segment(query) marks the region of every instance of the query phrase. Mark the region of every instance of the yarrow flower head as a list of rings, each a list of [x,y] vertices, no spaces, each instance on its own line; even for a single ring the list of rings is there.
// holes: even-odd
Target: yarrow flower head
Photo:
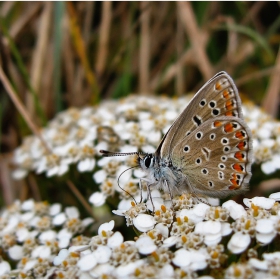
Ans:
[[[184,97],[176,99],[131,96],[116,104],[117,101],[104,102],[99,107],[80,109],[73,108],[61,113],[42,130],[42,135],[53,153],[48,153],[40,141],[34,137],[27,137],[14,154],[15,167],[14,176],[21,179],[30,172],[43,173],[50,177],[65,175],[73,165],[79,175],[87,173],[92,177],[94,190],[89,200],[93,207],[93,212],[104,211],[112,220],[92,228],[92,236],[84,235],[85,229],[93,223],[93,219],[82,219],[77,208],[68,206],[63,212],[60,204],[50,205],[29,200],[22,203],[18,201],[1,213],[0,222],[0,246],[5,258],[0,260],[0,274],[1,278],[146,278],[195,278],[199,277],[226,278],[279,277],[279,252],[275,251],[280,228],[280,218],[279,193],[266,198],[258,197],[243,200],[245,207],[230,199],[219,206],[219,200],[214,201],[197,195],[184,193],[171,199],[170,194],[151,189],[142,178],[144,173],[136,167],[135,157],[102,158],[99,149],[124,152],[154,152],[160,140],[191,97]],[[254,162],[260,165],[263,173],[270,174],[279,169],[280,147],[280,125],[257,108],[248,104],[243,106],[245,119],[253,133]],[[128,239],[130,229],[125,234],[119,230],[122,218],[128,227],[136,232],[134,238]],[[108,210],[105,200],[115,205],[114,216]],[[9,259],[17,264],[15,269],[9,265]]]

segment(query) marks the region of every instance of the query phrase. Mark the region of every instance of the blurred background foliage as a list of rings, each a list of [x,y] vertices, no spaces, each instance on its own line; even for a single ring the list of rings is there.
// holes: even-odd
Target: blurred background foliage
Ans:
[[[56,178],[56,184],[50,179],[42,181],[46,188],[40,188],[40,195],[34,191],[37,179],[32,174],[25,180],[18,182],[13,181],[10,176],[12,151],[21,143],[23,137],[32,133],[32,127],[42,127],[59,112],[71,107],[80,107],[97,104],[104,99],[119,98],[134,93],[145,95],[156,94],[165,94],[169,96],[177,96],[198,90],[211,76],[222,70],[226,71],[233,77],[242,96],[258,104],[275,117],[279,117],[280,59],[279,51],[280,33],[280,11],[279,2],[243,2],[204,1],[190,2],[55,2],[14,2],[2,1],[0,5],[0,61],[1,71],[0,92],[1,143],[0,163],[1,204],[9,204],[16,198],[27,199],[30,195],[38,199],[49,199],[53,202],[63,200],[68,189],[58,188],[66,178]],[[93,190],[86,190],[86,186],[93,184],[91,173],[80,182],[83,195],[87,198]],[[13,99],[4,81],[3,74],[12,86],[17,95]],[[24,114],[18,109],[22,104],[27,113],[31,123],[24,121]],[[67,203],[75,204],[73,195]],[[9,189],[9,195],[4,191]]]

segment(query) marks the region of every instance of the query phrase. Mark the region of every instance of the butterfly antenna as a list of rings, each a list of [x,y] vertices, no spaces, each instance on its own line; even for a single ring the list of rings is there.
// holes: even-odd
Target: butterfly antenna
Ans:
[[[144,153],[139,152],[132,152],[126,153],[116,152],[112,152],[104,150],[100,150],[100,153],[104,155],[103,156],[109,157],[118,156],[136,155],[140,156],[139,155]]]
[[[118,181],[118,185],[121,190],[125,192],[134,200],[135,204],[137,204],[137,203],[134,197],[127,191],[120,186],[119,181],[121,176],[127,171],[134,168],[139,167],[137,166],[139,165],[135,166],[129,168],[125,170],[119,175],[118,179],[117,183]]]

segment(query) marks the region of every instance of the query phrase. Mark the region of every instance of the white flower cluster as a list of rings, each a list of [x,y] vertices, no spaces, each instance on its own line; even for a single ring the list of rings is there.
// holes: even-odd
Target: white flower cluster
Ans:
[[[87,224],[93,223],[91,219],[79,220],[79,214],[76,208],[70,207],[61,212],[60,205],[56,204],[50,206],[45,203],[39,203],[29,200],[21,204],[18,202],[3,211],[0,220],[1,233],[0,238],[0,248],[7,253],[8,257],[17,263],[16,269],[12,269],[8,261],[4,259],[0,260],[0,278],[86,278],[90,279],[103,278],[197,278],[201,276],[208,278],[280,278],[280,252],[276,250],[280,232],[280,193],[274,193],[269,198],[261,197],[256,197],[252,199],[244,199],[245,208],[232,200],[227,201],[221,206],[210,206],[201,202],[195,203],[192,196],[184,194],[174,199],[174,208],[170,209],[163,203],[152,215],[144,203],[136,204],[132,201],[130,209],[122,213],[140,234],[135,240],[125,240],[121,232],[113,231],[115,223],[113,220],[99,226],[97,235],[90,238],[78,234],[82,232]],[[236,255],[236,262],[232,261],[231,255]]]
[[[32,171],[39,173],[44,173],[48,176],[61,175],[68,171],[71,164],[77,164],[78,173],[95,170],[93,179],[99,188],[99,192],[94,192],[90,198],[90,202],[95,206],[100,206],[105,203],[107,197],[112,196],[117,192],[122,199],[128,199],[130,194],[139,202],[140,196],[138,181],[144,175],[139,169],[129,170],[122,174],[128,168],[136,165],[134,157],[128,157],[100,158],[99,149],[124,152],[132,152],[140,150],[144,152],[154,152],[161,139],[172,123],[189,102],[192,96],[188,96],[175,99],[163,97],[130,96],[121,100],[103,102],[99,106],[80,109],[71,108],[59,114],[41,131],[42,135],[53,154],[47,152],[38,138],[31,136],[25,138],[22,145],[15,150],[14,161],[16,168],[13,173],[15,178],[22,178]],[[267,174],[273,173],[280,168],[280,123],[274,120],[251,103],[245,103],[243,107],[244,117],[253,134],[254,162],[261,165],[262,171]],[[121,190],[117,184],[117,178],[121,179],[120,184],[125,191]]]
[[[69,246],[70,242],[73,243],[74,236],[84,231],[87,226],[93,223],[93,219],[89,218],[81,220],[78,209],[74,207],[68,207],[62,212],[62,206],[58,203],[51,205],[45,202],[35,202],[31,199],[21,203],[15,200],[14,204],[1,211],[0,222],[0,244],[1,252],[5,252],[11,261],[17,262],[17,269],[12,271],[9,262],[5,261],[0,258],[0,278],[41,278],[47,274],[52,265],[53,258],[57,255],[60,249]],[[83,242],[89,242],[86,237]]]

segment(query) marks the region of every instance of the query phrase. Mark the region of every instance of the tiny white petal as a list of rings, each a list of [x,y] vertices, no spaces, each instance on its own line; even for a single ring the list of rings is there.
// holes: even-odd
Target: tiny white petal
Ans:
[[[100,235],[104,229],[105,232],[109,231],[112,231],[114,227],[115,223],[114,220],[109,221],[111,222],[101,224],[98,229],[98,234]]]
[[[96,266],[89,272],[92,277],[96,279],[98,279],[102,278],[102,276],[107,274],[108,275],[112,274],[115,269],[115,267],[107,263],[105,264],[99,264]],[[86,277],[89,278],[91,277]]]
[[[136,228],[140,231],[142,232],[146,232],[154,228],[154,226],[156,223],[156,222],[153,216],[146,214],[140,214],[135,218],[133,219],[133,223]]]
[[[24,169],[19,168],[15,170],[12,173],[12,175],[13,179],[18,180],[22,179],[27,176],[28,172],[28,171]]]
[[[280,259],[280,252],[276,252],[272,253],[265,253],[264,252],[263,257],[265,260],[269,260]]]
[[[212,234],[220,234],[222,229],[221,223],[217,221],[213,221],[209,220],[211,221],[201,222],[197,223],[195,227],[195,232],[201,234],[205,235]]]
[[[95,165],[95,160],[93,159],[87,158],[83,160],[82,160],[78,163],[77,168],[80,172],[92,171]]]
[[[270,233],[265,234],[257,233],[256,232],[256,237],[257,241],[263,244],[267,244],[271,243],[274,238],[275,238],[276,234],[276,232],[272,232]]]
[[[153,211],[153,209],[158,210],[160,210],[162,205],[164,205],[164,201],[163,198],[159,197],[156,197],[152,198],[152,202],[151,201],[150,199],[148,200],[146,204],[148,209],[151,211]],[[153,207],[154,204],[154,209]],[[153,205],[152,203],[153,202]]]
[[[68,218],[72,219],[73,218],[79,218],[80,214],[78,210],[78,208],[73,206],[74,207],[67,207],[65,208],[65,212],[68,217]]]
[[[93,178],[97,184],[100,184],[101,183],[106,179],[107,175],[105,171],[105,170],[102,169],[94,173]]]
[[[86,227],[93,223],[94,221],[94,219],[89,217],[82,220],[82,225]]]
[[[49,177],[51,177],[59,173],[59,166],[55,166],[47,170],[46,176]]]
[[[235,254],[239,254],[246,250],[249,245],[251,241],[250,237],[248,234],[244,234],[240,232],[237,232],[233,234],[229,242],[228,243],[228,248],[231,252]]]
[[[59,248],[66,248],[69,244],[70,240],[72,237],[72,233],[70,232],[66,229],[63,229],[58,232],[57,238],[59,241]]]
[[[95,192],[90,196],[89,201],[91,203],[96,207],[102,206],[105,202],[106,200],[106,196],[101,192]]]
[[[69,251],[67,249],[63,249],[59,252],[58,256],[55,257],[53,261],[54,265],[56,265],[56,266],[61,264],[68,256],[69,255]]]
[[[39,258],[37,257],[45,259],[49,258],[51,254],[51,250],[49,246],[37,246],[32,252],[31,256],[33,257],[31,258]]]
[[[137,260],[139,261],[131,262],[125,265],[121,265],[116,268],[115,270],[115,274],[116,278],[124,279],[125,278],[129,278],[129,275],[133,274],[136,271],[134,270],[144,264],[144,260]]]
[[[149,254],[155,251],[156,251],[157,247],[154,243],[152,239],[148,236],[142,236],[144,237],[140,237],[135,243],[136,248],[138,249],[139,253],[144,254],[144,255]]]
[[[169,233],[169,229],[167,225],[166,227],[166,225],[162,223],[159,223],[154,227],[160,231],[163,237],[167,238]]]
[[[261,169],[263,172],[264,173],[268,175],[269,174],[271,174],[275,172],[276,170],[276,168],[272,161],[268,161],[266,162],[261,164]]]
[[[116,215],[121,216],[125,216],[125,214],[124,213],[129,209],[125,210],[112,210],[112,214],[113,213]]]
[[[266,219],[259,219],[258,221],[257,219],[256,230],[256,231],[260,233],[267,234],[273,232],[274,232],[274,222],[272,220]]]
[[[275,200],[271,198],[259,197],[255,197],[251,199],[244,198],[243,200],[244,204],[248,207],[252,207],[251,206],[252,203],[257,206],[261,207],[268,210],[271,209],[275,202]]]
[[[250,258],[249,261],[248,261],[251,266],[256,269],[261,270],[268,270],[268,265],[267,261],[263,260],[265,261],[262,261],[258,259],[254,258]]]
[[[100,247],[99,245],[95,251],[94,249],[93,256],[94,254],[96,261],[97,259],[97,263],[107,263],[109,260],[111,256],[111,250],[110,248],[106,246],[100,245]]]
[[[162,247],[171,247],[176,244],[179,240],[179,237],[177,236],[170,236],[170,237],[164,240],[163,243]]]
[[[241,217],[242,216],[246,216],[247,214],[247,213],[243,206],[239,204],[232,200],[229,200],[222,204],[222,207],[226,208],[228,210],[231,217],[232,218],[235,220]]]
[[[56,203],[52,205],[51,205],[49,209],[49,214],[52,216],[54,216],[60,213],[61,211],[61,209],[62,207],[60,203]]]
[[[194,206],[196,207],[193,208],[193,212],[196,217],[198,217],[195,219],[204,219],[206,212],[210,207],[210,206],[203,203],[200,203]],[[192,219],[192,217],[190,217],[188,218]]]
[[[221,223],[222,228],[221,232],[223,237],[224,236],[229,235],[232,231],[232,229],[230,225],[231,224],[224,222],[226,223]]]
[[[18,245],[13,245],[15,246],[10,247],[8,250],[9,257],[14,260],[18,260],[22,259],[23,255],[23,247]]]
[[[172,265],[170,264],[165,264],[159,272],[159,278],[164,279],[174,279],[174,269]]]
[[[280,192],[275,192],[277,193],[273,193],[269,195],[269,198],[273,199],[277,201],[279,201],[280,199]]]
[[[27,212],[23,214],[20,216],[20,220],[24,222],[28,222],[35,216],[35,212],[31,211],[29,212]]]
[[[0,264],[0,276],[4,275],[5,274],[10,272],[11,271],[11,267],[9,263],[6,261],[1,261]]]
[[[218,234],[205,235],[204,238],[204,243],[208,246],[212,246],[217,244],[221,241],[222,237],[221,233],[216,233]]]
[[[57,235],[57,233],[56,232],[52,230],[47,230],[49,231],[42,232],[39,237],[39,239],[41,243],[45,243],[47,241],[55,240]]]
[[[185,267],[189,265],[190,265],[192,256],[191,252],[187,251],[188,250],[181,248],[183,249],[180,249],[175,252],[175,256],[172,261],[175,265],[181,267]]]
[[[108,239],[107,246],[110,246],[108,247],[113,248],[119,246],[123,243],[124,239],[122,234],[121,233],[117,231],[118,232],[116,232]]]
[[[18,242],[22,242],[26,240],[30,235],[29,229],[28,231],[26,228],[20,228],[20,229],[16,231],[16,234]]]
[[[66,220],[66,214],[64,213],[60,213],[58,214],[54,217],[52,221],[53,225],[58,226],[63,224]]]
[[[35,203],[33,199],[28,199],[30,200],[27,200],[23,202],[21,207],[23,211],[29,211],[34,209]]]
[[[33,269],[34,267],[38,262],[38,260],[29,260],[25,265],[24,267],[24,271],[27,271]]]
[[[82,271],[88,271],[95,267],[97,263],[96,257],[95,257],[94,253],[93,253],[85,256],[80,259],[77,264],[78,268]]]

